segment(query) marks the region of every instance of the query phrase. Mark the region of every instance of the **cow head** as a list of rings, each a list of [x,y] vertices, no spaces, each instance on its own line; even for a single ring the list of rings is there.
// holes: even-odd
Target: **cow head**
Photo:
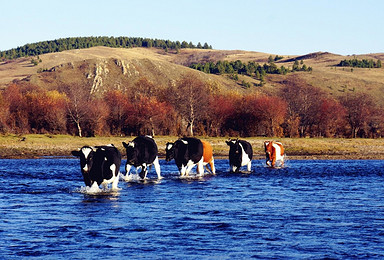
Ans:
[[[170,143],[169,141],[166,145],[165,152],[166,150],[166,161],[168,162],[172,160],[173,158],[174,160],[175,147],[175,143]]]
[[[271,156],[273,147],[272,144],[273,146],[273,142],[271,141],[266,141],[265,140],[264,145],[266,156],[266,161],[270,161],[272,160]]]
[[[73,155],[80,158],[80,162],[81,170],[84,180],[84,181],[87,186],[91,186],[92,182],[89,176],[89,173],[93,165],[93,159],[95,152],[93,147],[87,146],[83,146],[81,149],[77,150],[71,152],[72,154]]]
[[[227,141],[226,140],[226,144],[230,147],[230,153],[233,154],[237,154],[235,155],[239,154],[241,157],[242,149],[241,151],[241,146],[239,144],[239,140],[237,139],[231,139]]]
[[[135,150],[135,143],[136,142],[132,141],[127,144],[128,143],[122,142],[122,143],[126,150],[127,158],[127,163],[131,165],[135,165],[137,161],[138,157],[138,152],[140,151],[136,148]]]

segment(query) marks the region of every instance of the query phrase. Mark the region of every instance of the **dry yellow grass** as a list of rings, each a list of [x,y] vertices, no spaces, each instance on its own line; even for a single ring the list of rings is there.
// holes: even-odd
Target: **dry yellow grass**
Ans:
[[[20,79],[32,76],[30,81],[38,85],[51,84],[48,86],[54,88],[57,84],[70,83],[74,80],[85,80],[87,75],[94,74],[91,69],[101,63],[107,64],[111,75],[104,75],[103,82],[107,88],[121,84],[126,87],[133,83],[140,77],[146,77],[160,86],[165,85],[176,80],[182,75],[189,71],[200,78],[215,84],[222,90],[246,93],[257,92],[276,94],[281,87],[283,80],[288,76],[280,75],[269,75],[265,87],[253,87],[249,89],[243,89],[238,83],[230,79],[225,75],[212,75],[194,71],[182,65],[188,64],[192,62],[200,62],[224,60],[240,60],[244,62],[255,61],[261,64],[266,63],[270,54],[274,58],[275,54],[236,50],[218,50],[182,49],[178,52],[172,51],[166,52],[160,49],[152,48],[133,48],[129,49],[123,48],[94,47],[88,49],[74,50],[40,55],[42,62],[35,66],[31,65],[31,58],[23,58],[0,64],[0,89],[16,79]],[[331,95],[338,96],[353,92],[365,92],[373,96],[379,104],[384,104],[384,100],[380,97],[384,94],[384,68],[378,69],[366,69],[354,68],[352,73],[350,68],[335,67],[341,60],[354,58],[363,59],[384,59],[384,53],[353,56],[344,56],[328,53],[322,53],[313,55],[305,55],[304,63],[314,69],[312,73],[305,72],[291,73],[287,75],[301,78],[309,84],[319,87]],[[126,61],[132,69],[132,75],[123,75],[121,68],[112,66],[113,59]],[[279,66],[292,67],[293,63],[291,59],[298,56],[279,54],[285,58],[275,63]],[[50,73],[51,74],[37,73],[37,69],[48,69],[62,65],[60,74]],[[89,71],[79,71],[80,64],[88,61]],[[241,80],[256,83],[259,81],[242,75]],[[74,71],[72,64],[77,64]]]
[[[71,151],[79,148],[85,145],[103,145],[112,143],[124,154],[122,142],[126,142],[134,139],[134,137],[100,137],[82,138],[65,135],[26,135],[22,136],[12,135],[2,135],[0,138],[0,158],[38,158],[46,156],[71,156]],[[283,138],[278,140],[284,144],[288,158],[295,159],[384,159],[384,139],[345,139],[337,138],[333,139],[321,138]],[[225,142],[229,138],[223,137],[197,137],[208,141],[212,144],[215,157],[220,158],[227,158],[229,149]],[[254,151],[254,159],[264,159],[263,142],[271,139],[267,138],[243,138],[251,143]],[[179,137],[171,136],[156,136],[155,139],[158,145],[160,156],[164,156],[166,143],[175,141]]]

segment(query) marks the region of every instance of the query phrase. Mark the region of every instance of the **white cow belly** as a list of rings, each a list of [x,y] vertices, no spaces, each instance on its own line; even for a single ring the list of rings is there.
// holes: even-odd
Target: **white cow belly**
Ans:
[[[247,153],[246,154],[243,147],[240,142],[239,146],[240,144],[242,154],[241,165],[241,166],[245,166],[246,165],[251,161]]]
[[[285,157],[281,155],[281,147],[279,145],[275,144],[273,144],[274,149],[275,147],[276,155],[276,160],[281,160]]]

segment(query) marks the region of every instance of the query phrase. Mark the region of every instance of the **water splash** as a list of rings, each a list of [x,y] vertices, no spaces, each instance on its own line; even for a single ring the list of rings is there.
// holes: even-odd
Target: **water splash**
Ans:
[[[121,189],[122,188],[118,188],[118,190],[117,190],[110,188],[100,188],[99,186],[95,185],[94,185],[90,187],[88,186],[83,186],[79,188],[74,190],[74,192],[80,193],[88,195],[117,195]]]

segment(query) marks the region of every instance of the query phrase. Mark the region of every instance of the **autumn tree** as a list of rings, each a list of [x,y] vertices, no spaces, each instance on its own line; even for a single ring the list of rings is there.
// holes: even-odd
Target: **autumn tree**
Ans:
[[[367,132],[371,117],[374,113],[375,108],[375,104],[370,96],[364,93],[354,93],[353,94],[343,95],[340,99],[341,104],[345,107],[346,111],[346,118],[351,130],[351,137],[356,138],[359,134],[362,135]]]
[[[26,110],[24,97],[20,87],[15,84],[11,84],[4,92],[3,95],[4,99],[8,104],[8,115],[7,124],[12,132],[19,133],[25,133],[29,132],[29,127],[27,114],[25,112]]]
[[[238,103],[241,98],[239,95],[233,94],[228,95],[214,95],[210,96],[209,107],[209,112],[207,116],[208,120],[208,126],[209,130],[207,132],[212,135],[216,136],[225,135],[227,131],[225,127],[225,123],[231,116],[235,111],[235,104]]]
[[[88,104],[87,111],[83,119],[83,132],[84,136],[88,136],[105,135],[109,130],[106,124],[106,120],[108,116],[109,111],[107,106],[103,99],[101,98],[92,97],[87,103]]]
[[[311,134],[311,129],[319,124],[317,114],[320,109],[321,103],[325,96],[325,93],[321,89],[308,85],[303,81],[297,78],[293,78],[284,82],[285,86],[282,90],[280,96],[286,101],[288,105],[287,109],[288,115],[287,119],[294,123],[297,118],[299,121],[299,131],[300,137],[304,137]]]
[[[59,92],[55,90],[51,91],[39,90],[34,90],[25,94],[25,112],[28,117],[28,122],[30,127],[34,132],[41,133],[66,133],[66,95]]]
[[[318,125],[319,136],[330,137],[335,137],[338,135],[342,135],[346,124],[345,118],[346,114],[346,109],[336,100],[330,98],[326,98],[321,101],[320,109],[317,115],[319,124]]]
[[[5,133],[9,131],[8,130],[7,120],[9,116],[9,106],[8,102],[4,97],[3,93],[0,93],[0,131],[1,133]]]
[[[170,125],[166,123],[169,122],[167,118],[171,115],[173,110],[171,106],[165,102],[161,102],[155,97],[150,97],[142,96],[137,102],[134,107],[135,115],[138,128],[138,135],[149,134],[155,136],[155,132],[160,132],[170,127]]]
[[[76,126],[77,132],[79,137],[83,136],[82,126],[85,121],[88,112],[91,105],[89,101],[90,101],[90,95],[84,87],[76,84],[65,86],[61,87],[68,97],[66,105],[69,121]]]
[[[154,83],[144,77],[143,77],[139,79],[129,91],[130,95],[134,100],[138,100],[141,97],[150,97],[157,96],[157,89]]]
[[[273,96],[258,96],[253,99],[251,105],[250,103],[250,108],[253,112],[256,123],[264,127],[265,135],[272,136],[281,137],[283,134],[282,124],[284,122],[287,109],[287,105],[285,101],[279,97]]]
[[[105,93],[103,98],[109,112],[106,119],[106,122],[109,127],[110,134],[121,134],[131,128],[129,125],[132,124],[136,124],[133,119],[134,107],[130,101],[129,103],[128,95],[123,93],[119,90],[112,90],[106,93]]]
[[[187,123],[186,129],[189,135],[192,136],[194,135],[194,127],[195,121],[200,119],[204,116],[206,112],[208,107],[209,97],[209,93],[206,84],[202,81],[196,78],[195,74],[187,74],[178,81],[175,86],[171,86],[169,90],[170,95],[169,97],[172,104],[176,110],[182,117]]]

